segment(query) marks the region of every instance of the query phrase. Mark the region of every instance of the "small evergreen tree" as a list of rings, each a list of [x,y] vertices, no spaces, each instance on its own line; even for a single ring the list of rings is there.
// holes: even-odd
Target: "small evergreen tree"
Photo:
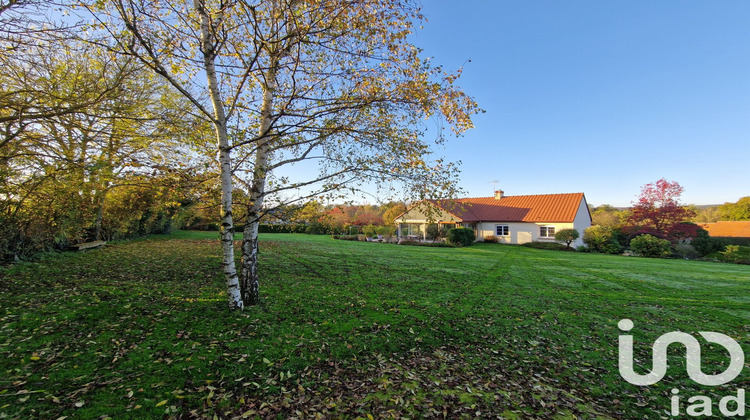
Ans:
[[[571,243],[578,239],[580,235],[576,229],[564,229],[559,231],[555,233],[555,240],[558,242],[562,242],[566,244],[567,248],[571,248]]]

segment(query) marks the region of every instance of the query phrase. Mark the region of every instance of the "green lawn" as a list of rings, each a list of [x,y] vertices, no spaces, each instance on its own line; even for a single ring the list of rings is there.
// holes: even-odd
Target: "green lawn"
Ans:
[[[559,418],[668,418],[670,390],[678,387],[684,400],[699,393],[717,399],[750,386],[748,371],[726,386],[707,388],[691,383],[685,372],[683,350],[670,351],[670,371],[661,383],[648,387],[635,387],[620,378],[617,368],[618,320],[633,319],[638,366],[650,367],[651,342],[668,331],[718,331],[734,337],[750,355],[750,266],[547,251],[497,244],[479,244],[466,248],[429,248],[334,240],[328,237],[285,234],[261,235],[262,304],[237,315],[227,311],[217,233],[179,232],[171,236],[114,244],[98,250],[47,256],[40,261],[0,269],[0,418],[101,418],[214,417],[345,418],[452,417]],[[725,353],[704,343],[704,370],[721,371]]]

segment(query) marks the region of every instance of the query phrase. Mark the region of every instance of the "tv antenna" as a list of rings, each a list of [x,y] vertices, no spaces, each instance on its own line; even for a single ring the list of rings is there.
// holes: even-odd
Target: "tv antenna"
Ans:
[[[493,189],[492,193],[494,194],[496,190],[496,186],[499,181],[500,180],[494,180],[489,182],[489,183],[493,184]]]

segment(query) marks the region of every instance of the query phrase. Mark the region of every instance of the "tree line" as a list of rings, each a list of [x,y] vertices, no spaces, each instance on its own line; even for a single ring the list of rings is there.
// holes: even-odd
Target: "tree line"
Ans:
[[[195,187],[212,175],[202,169],[196,143],[205,131],[205,123],[186,114],[186,103],[131,59],[111,54],[79,40],[62,30],[36,34],[30,31],[4,38],[0,60],[0,240],[0,261],[17,260],[45,250],[64,249],[70,245],[94,239],[108,240],[169,230],[172,216],[190,198]],[[15,31],[19,32],[20,17],[11,13],[22,11],[7,7],[2,12],[3,23],[16,22]]]
[[[729,202],[719,205],[703,206],[699,206],[692,204],[686,204],[684,207],[693,213],[693,216],[686,218],[686,221],[698,224],[703,223],[714,223],[720,221],[746,221],[750,220],[750,196],[741,198],[736,202]],[[614,228],[623,226],[632,213],[631,208],[617,208],[608,204],[604,204],[599,206],[590,206],[590,210],[592,217],[592,224]]]
[[[397,0],[232,0],[165,3],[141,0],[50,2],[31,0],[9,0],[0,7],[2,85],[1,89],[0,192],[4,259],[92,239],[164,231],[180,210],[194,203],[214,209],[221,236],[222,271],[227,285],[229,308],[239,309],[259,302],[258,226],[274,209],[312,199],[334,201],[373,184],[384,194],[402,193],[416,199],[450,197],[457,191],[457,166],[432,153],[434,147],[472,127],[472,116],[482,110],[457,85],[461,70],[449,72],[431,62],[412,41],[411,33],[423,21],[418,2]],[[234,232],[238,220],[243,223],[240,267],[234,263]],[[317,169],[296,175],[287,169],[306,162]]]
[[[676,255],[686,258],[696,258],[724,250],[727,245],[738,245],[709,236],[708,232],[700,227],[700,223],[707,223],[723,220],[729,221],[750,220],[750,197],[741,198],[735,203],[699,208],[693,205],[684,205],[679,201],[684,188],[677,182],[661,179],[656,182],[644,185],[638,198],[630,208],[618,209],[606,204],[598,207],[590,207],[592,218],[592,227],[584,232],[583,240],[591,251],[616,254],[622,252],[624,248],[638,249],[652,256],[662,256]]]

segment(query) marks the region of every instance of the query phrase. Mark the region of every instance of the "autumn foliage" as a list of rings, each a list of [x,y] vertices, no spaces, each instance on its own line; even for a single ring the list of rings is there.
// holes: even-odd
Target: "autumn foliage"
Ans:
[[[640,195],[632,210],[632,215],[627,219],[625,231],[633,235],[648,234],[674,242],[683,238],[691,238],[697,235],[698,226],[687,222],[691,217],[695,216],[695,212],[685,207],[680,203],[679,199],[684,189],[679,183],[667,181],[663,178],[653,183],[647,184],[642,187]]]

